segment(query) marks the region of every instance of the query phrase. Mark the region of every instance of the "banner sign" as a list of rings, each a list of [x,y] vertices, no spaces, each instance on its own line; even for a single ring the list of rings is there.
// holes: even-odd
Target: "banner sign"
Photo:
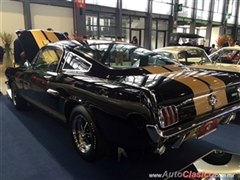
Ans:
[[[86,8],[86,4],[85,0],[75,0],[75,4],[77,8]]]

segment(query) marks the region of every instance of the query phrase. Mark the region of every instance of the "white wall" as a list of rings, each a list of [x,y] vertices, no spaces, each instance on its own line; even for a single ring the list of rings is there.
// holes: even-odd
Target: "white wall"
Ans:
[[[212,30],[211,34],[210,47],[213,43],[214,44],[216,45],[216,40],[218,39],[220,30],[220,27],[213,27]]]
[[[19,29],[24,29],[25,27],[24,22],[23,9],[22,2],[18,2],[7,0],[3,0],[5,1],[0,1],[0,32],[4,32],[11,33],[15,34],[15,31]],[[2,45],[2,43],[0,40],[0,45]]]
[[[30,4],[32,23],[32,28],[35,29],[42,29],[53,28],[55,32],[56,31],[63,32],[67,31],[71,37],[73,35],[74,29],[73,10],[70,8],[59,7],[55,6],[45,5],[34,4]]]

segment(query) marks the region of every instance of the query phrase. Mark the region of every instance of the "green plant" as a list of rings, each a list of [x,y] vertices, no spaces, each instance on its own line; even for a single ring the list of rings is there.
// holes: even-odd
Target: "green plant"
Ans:
[[[217,40],[216,42],[219,49],[220,48],[221,48],[225,42],[228,42],[229,46],[232,46],[233,45],[233,41],[234,41],[232,37],[226,34],[222,34],[224,35],[220,35]]]
[[[11,43],[12,43],[14,39],[14,35],[9,33],[3,32],[4,33],[0,33],[0,37],[2,41],[4,47],[3,48],[5,53],[7,57],[8,58],[9,58],[12,52]]]

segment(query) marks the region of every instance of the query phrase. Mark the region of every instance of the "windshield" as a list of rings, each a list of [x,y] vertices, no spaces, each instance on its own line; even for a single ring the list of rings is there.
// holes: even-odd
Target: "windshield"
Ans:
[[[211,60],[209,59],[204,51],[199,49],[189,49],[191,50],[182,51],[178,53],[177,57],[179,62],[185,65],[197,64],[210,63],[211,63]]]
[[[172,60],[165,57],[163,57],[154,52],[141,47],[130,44],[114,43],[103,43],[101,44],[94,44],[78,47],[77,50],[82,52],[93,58],[106,66],[114,68],[129,68],[143,66],[158,66],[173,65],[178,64]]]
[[[217,52],[210,55],[210,57],[212,60],[212,61],[216,62],[232,64],[240,64],[240,50],[226,49],[222,49],[218,51]]]

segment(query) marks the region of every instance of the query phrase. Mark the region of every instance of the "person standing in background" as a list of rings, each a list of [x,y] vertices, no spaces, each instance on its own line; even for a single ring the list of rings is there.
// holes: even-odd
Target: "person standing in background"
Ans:
[[[51,28],[48,28],[45,30],[50,31],[55,31]]]
[[[210,54],[211,54],[216,51],[218,50],[215,48],[215,44],[212,44],[212,46],[210,50]]]
[[[71,39],[69,36],[68,32],[64,32],[63,34],[67,37],[68,40],[72,40]]]
[[[138,45],[138,40],[136,36],[134,36],[132,40],[129,42],[136,45]]]

